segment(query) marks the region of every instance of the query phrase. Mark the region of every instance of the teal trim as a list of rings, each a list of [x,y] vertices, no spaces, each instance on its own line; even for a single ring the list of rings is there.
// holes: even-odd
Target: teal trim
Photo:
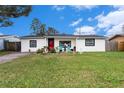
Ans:
[[[65,42],[63,41],[60,42],[59,40],[59,52],[61,49],[63,53],[65,49],[64,48],[64,44],[61,42]],[[66,52],[70,52],[71,50],[71,41],[64,41],[66,42],[70,42],[70,46],[66,46]]]

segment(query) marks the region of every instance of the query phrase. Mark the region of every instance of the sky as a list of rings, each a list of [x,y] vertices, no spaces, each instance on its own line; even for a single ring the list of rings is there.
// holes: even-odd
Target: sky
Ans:
[[[84,5],[78,6],[72,6],[64,5],[66,6],[48,5],[34,5],[36,6],[32,6],[32,10],[29,15],[28,17],[23,16],[15,19],[11,19],[14,23],[12,26],[8,27],[1,27],[0,30],[0,34],[13,35],[21,36],[30,35],[32,31],[30,29],[32,21],[34,18],[38,18],[44,25],[45,23],[47,27],[53,27],[59,31],[60,33],[73,34],[77,35],[80,34],[86,35],[93,34],[99,35],[110,36],[117,34],[123,34],[124,14],[124,6],[116,6],[108,5],[110,6],[104,5],[105,6],[101,5],[88,5],[82,6]]]

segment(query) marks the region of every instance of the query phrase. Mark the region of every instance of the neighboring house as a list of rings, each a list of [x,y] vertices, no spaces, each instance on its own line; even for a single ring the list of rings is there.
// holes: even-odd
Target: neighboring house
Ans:
[[[116,49],[116,50],[120,51],[124,51],[124,35],[116,35],[114,36],[110,38],[109,37],[109,42],[113,43],[114,45],[112,46],[117,46]]]
[[[4,48],[4,40],[0,38],[0,50],[3,50]]]
[[[8,44],[13,43],[20,42],[20,41],[19,37],[11,35],[0,35],[0,50],[4,50],[7,46],[6,47],[6,43],[10,43]]]
[[[58,48],[59,46],[59,51],[67,51],[69,49],[73,51],[80,52],[90,52],[105,51],[105,37],[101,36],[93,35],[61,35],[45,36],[37,36],[32,35],[28,36],[25,36],[21,37],[21,52],[35,52],[39,49],[44,48],[42,47],[46,46],[50,49],[54,48]],[[66,45],[66,50],[65,48]]]
[[[10,35],[0,35],[0,50],[3,50],[4,48],[4,43],[5,39]]]

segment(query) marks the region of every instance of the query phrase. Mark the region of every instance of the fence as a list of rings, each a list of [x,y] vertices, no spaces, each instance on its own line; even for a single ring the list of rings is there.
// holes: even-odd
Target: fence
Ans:
[[[19,42],[9,42],[5,41],[4,44],[5,50],[10,51],[20,51],[21,49],[21,43]]]
[[[106,51],[118,51],[118,42],[114,41],[106,41]]]

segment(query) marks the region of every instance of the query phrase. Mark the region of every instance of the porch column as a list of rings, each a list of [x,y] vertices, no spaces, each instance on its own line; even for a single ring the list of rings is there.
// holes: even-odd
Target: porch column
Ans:
[[[45,46],[48,46],[48,40],[49,39],[45,38]]]

